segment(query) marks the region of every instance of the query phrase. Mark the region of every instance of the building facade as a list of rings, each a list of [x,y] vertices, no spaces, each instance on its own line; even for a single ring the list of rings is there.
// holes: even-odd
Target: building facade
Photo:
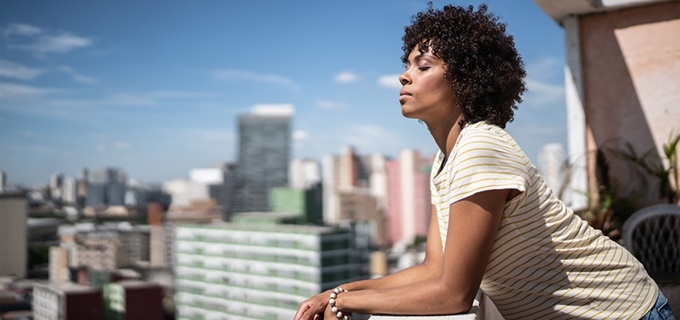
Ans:
[[[290,126],[292,114],[292,106],[272,109],[266,108],[255,108],[252,113],[239,116],[238,121],[238,159],[235,171],[235,182],[233,191],[231,212],[235,213],[248,212],[260,212],[269,211],[269,192],[273,187],[288,187],[288,182],[291,142]]]
[[[33,319],[38,320],[78,320],[83,319],[100,320],[104,320],[104,311],[101,290],[68,282],[59,283],[35,284],[33,288]]]
[[[91,207],[104,206],[120,206],[124,205],[125,195],[127,184],[127,178],[124,172],[113,168],[103,168],[101,169],[96,169],[86,174],[88,178],[86,186],[86,205]]]
[[[670,137],[679,132],[680,114],[677,110],[680,103],[680,66],[677,62],[680,58],[680,0],[579,1],[534,0],[542,10],[564,29],[566,42],[565,82],[570,169],[569,186],[566,202],[576,209],[583,209],[589,205],[589,200],[596,200],[601,186],[598,180],[598,156],[607,155],[608,174],[619,182],[619,196],[638,194],[640,205],[659,202],[658,188],[647,186],[658,186],[659,180],[642,174],[634,163],[606,152],[610,150],[633,150],[639,155],[647,153],[646,160],[651,167],[667,167],[663,149]]]
[[[387,161],[387,185],[388,194],[386,215],[389,240],[391,244],[411,244],[417,235],[423,237],[427,235],[431,207],[429,178],[432,160],[421,157],[417,151],[406,149],[399,154],[399,159]]]
[[[118,282],[105,284],[103,288],[103,295],[106,318],[108,320],[160,320],[164,319],[163,297],[163,289],[160,285],[148,282],[133,280],[124,280]]]
[[[383,156],[378,154],[364,156],[358,155],[352,147],[344,147],[340,155],[328,155],[323,158],[323,212],[324,222],[331,224],[360,220],[367,222],[372,233],[370,238],[376,246],[385,246],[389,244],[388,238],[386,212],[388,197],[388,174],[386,170],[387,159]]]
[[[5,195],[0,195],[0,276],[16,276],[20,278],[26,277],[27,269],[27,251],[28,240],[27,227],[27,201],[24,197]]]
[[[205,225],[176,225],[176,306],[178,319],[208,318],[213,319],[292,319],[300,302],[308,297],[346,282],[366,278],[362,272],[365,268],[354,242],[354,231],[328,227],[266,224],[218,223]]]

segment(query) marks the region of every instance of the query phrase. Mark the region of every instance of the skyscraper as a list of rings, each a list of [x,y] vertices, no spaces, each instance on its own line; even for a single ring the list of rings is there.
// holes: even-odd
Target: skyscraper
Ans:
[[[430,212],[430,191],[429,178],[431,161],[420,156],[416,150],[404,149],[400,154],[398,159],[387,161],[387,167],[388,195],[386,212],[388,221],[389,240],[393,244],[399,243],[406,244],[412,243],[415,237],[427,235]]]
[[[7,176],[5,172],[1,170],[0,171],[0,192],[1,194],[4,190],[7,182]]]
[[[288,186],[288,170],[290,159],[290,121],[293,111],[293,105],[277,105],[275,106],[255,106],[250,114],[240,115],[238,124],[239,130],[238,159],[235,173],[236,179],[233,190],[232,205],[232,213],[247,212],[263,212],[269,210],[269,193],[271,188]]]
[[[86,206],[97,206],[104,205],[119,206],[124,204],[124,200],[127,182],[126,175],[120,170],[113,168],[94,169],[89,175],[87,183],[87,191]]]

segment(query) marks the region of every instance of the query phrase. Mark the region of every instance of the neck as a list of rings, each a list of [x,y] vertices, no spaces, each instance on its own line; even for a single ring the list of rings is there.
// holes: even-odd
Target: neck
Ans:
[[[461,120],[463,119],[463,115],[459,114],[458,116],[449,120],[438,123],[432,125],[428,125],[428,128],[431,134],[439,148],[444,154],[446,156],[448,156],[454,147],[462,128],[460,125]]]

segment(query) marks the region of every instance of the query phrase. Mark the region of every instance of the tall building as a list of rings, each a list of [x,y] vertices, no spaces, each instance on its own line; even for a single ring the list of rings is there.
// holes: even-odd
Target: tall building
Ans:
[[[323,158],[323,214],[324,222],[331,224],[356,220],[369,221],[373,234],[371,238],[379,245],[387,244],[384,212],[386,203],[387,189],[385,165],[386,160],[382,155],[359,156],[352,147],[345,147],[340,155],[329,155]]]
[[[108,283],[103,286],[103,294],[106,317],[107,319],[136,320],[160,320],[164,319],[163,299],[163,288],[158,284],[135,280],[124,280],[114,283]]]
[[[293,109],[292,105],[285,105],[276,107],[255,106],[250,114],[240,115],[238,122],[239,131],[238,158],[235,174],[236,178],[233,191],[232,204],[232,213],[249,212],[262,212],[269,211],[269,192],[273,187],[288,187],[288,170],[290,159],[290,149],[291,141],[290,126]]]
[[[311,226],[271,224],[216,223],[205,225],[177,225],[176,230],[176,306],[178,319],[292,319],[300,302],[313,295],[346,282],[365,278],[362,267],[369,264],[358,259],[354,230]]]
[[[59,172],[52,175],[51,175],[49,183],[50,195],[52,200],[61,201],[62,199],[64,178],[62,173]]]
[[[102,297],[102,290],[68,282],[62,282],[60,283],[45,283],[47,284],[36,283],[33,288],[33,319],[38,320],[78,320],[83,319],[100,320],[104,320],[104,311]]]
[[[310,159],[295,159],[291,161],[289,172],[289,187],[296,189],[308,189],[314,187],[320,183],[321,183],[321,172],[319,164],[316,160]]]
[[[215,203],[219,206],[219,210],[222,211],[226,218],[231,211],[231,197],[234,180],[234,164],[224,164],[218,167],[212,168],[193,169],[189,171],[189,180],[201,183],[206,185],[209,198],[215,201]]]
[[[78,197],[78,189],[77,180],[72,177],[66,177],[63,184],[62,193],[63,194],[62,199],[64,203],[73,205],[77,203]]]
[[[7,184],[7,176],[5,172],[1,170],[0,171],[0,194],[3,193]]]
[[[70,280],[70,276],[68,266],[69,254],[67,249],[60,247],[53,246],[49,248],[49,278],[50,282],[67,282]]]
[[[28,252],[27,245],[28,236],[27,231],[27,201],[24,197],[7,195],[0,195],[0,276],[15,276],[22,278],[26,275],[27,269]]]
[[[563,180],[565,157],[565,153],[561,144],[557,143],[551,143],[543,146],[539,154],[538,161],[538,168],[546,183],[559,197],[561,195]]]
[[[399,159],[387,161],[387,168],[388,196],[386,214],[388,222],[388,229],[389,239],[392,244],[400,243],[407,244],[411,243],[416,236],[426,236],[428,228],[431,207],[430,200],[429,177],[431,165],[431,161],[423,158],[414,150],[405,149],[400,152]]]
[[[123,171],[112,168],[94,169],[88,175],[86,201],[86,206],[120,206],[124,205],[124,201],[127,184],[127,178]]]

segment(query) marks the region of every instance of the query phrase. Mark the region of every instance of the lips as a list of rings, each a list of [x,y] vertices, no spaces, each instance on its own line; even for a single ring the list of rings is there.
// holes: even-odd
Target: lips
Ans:
[[[405,90],[401,90],[399,94],[399,99],[400,101],[406,99],[406,98],[411,96],[412,94],[409,92]]]

